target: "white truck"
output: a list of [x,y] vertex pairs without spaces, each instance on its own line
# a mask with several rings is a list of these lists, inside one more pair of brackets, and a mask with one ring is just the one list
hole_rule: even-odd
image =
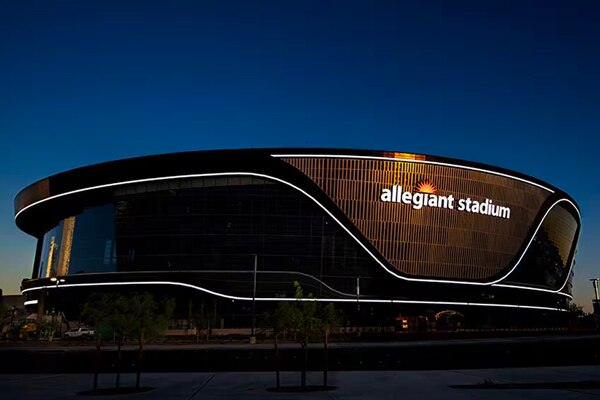
[[88,338],[92,338],[94,335],[94,330],[87,328],[76,328],[68,331],[63,334],[64,338],[69,339]]

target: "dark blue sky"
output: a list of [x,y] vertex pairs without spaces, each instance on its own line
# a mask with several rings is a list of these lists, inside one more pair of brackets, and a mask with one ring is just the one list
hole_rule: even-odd
[[60,171],[92,163],[138,155],[198,149],[295,146],[306,147],[348,147],[406,151],[460,158],[504,167],[536,176],[570,193],[582,207],[584,223],[576,268],[575,300],[588,304],[591,294],[588,278],[599,276],[600,198],[597,155],[600,142],[600,6],[594,1],[410,2],[340,2],[116,1],[19,1],[0,5],[0,213],[0,287],[10,294],[16,292],[21,278],[30,274],[35,241],[13,227],[11,201],[19,190],[35,180]]

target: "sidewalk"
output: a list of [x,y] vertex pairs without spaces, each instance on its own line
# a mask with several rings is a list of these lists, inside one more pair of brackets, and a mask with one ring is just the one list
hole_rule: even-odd
[[[449,400],[457,399],[492,400],[497,399],[550,400],[591,399],[600,397],[600,389],[572,388],[568,389],[460,389],[449,387],[453,385],[476,385],[486,382],[495,384],[544,383],[600,381],[600,368],[596,366],[571,366],[565,367],[519,368],[469,370],[423,371],[330,372],[330,384],[338,387],[333,391],[305,393],[275,393],[265,390],[274,385],[274,374],[269,372],[211,373],[148,373],[142,375],[142,386],[151,386],[154,390],[129,396],[81,396],[76,393],[91,389],[92,374],[38,374],[24,375],[6,374],[0,375],[0,393],[3,400],[105,399],[131,398],[140,399],[180,399],[184,400],[205,399],[307,399],[442,399]],[[282,385],[298,385],[299,373],[287,372],[282,374]],[[100,387],[109,387],[114,384],[114,374],[105,374],[100,376]],[[322,374],[312,371],[308,377],[308,384],[321,385]],[[122,376],[122,383],[125,387],[134,385],[135,375],[127,374]]]
[[[600,359],[600,336],[596,335],[581,336],[564,336],[470,339],[376,343],[331,343],[326,361],[331,370],[361,371],[400,370],[408,371],[425,370],[447,370],[489,368],[513,368],[578,365],[596,365]],[[200,345],[183,344],[145,345],[142,369],[149,373],[171,373],[240,372],[271,371],[276,363],[272,344],[247,344],[233,343]],[[14,347],[0,346],[0,372],[9,374],[28,373],[50,374],[55,373],[90,373],[98,368],[107,373],[114,371],[118,363],[125,370],[134,370],[138,363],[137,346],[124,346],[120,362],[117,362],[116,346],[104,345],[99,361],[92,343],[79,346],[66,346],[52,343],[47,346],[29,345]],[[280,345],[279,364],[283,370],[296,371],[303,368],[304,353],[296,342]],[[325,354],[322,344],[313,344],[308,350],[308,370],[319,371],[325,363]]]

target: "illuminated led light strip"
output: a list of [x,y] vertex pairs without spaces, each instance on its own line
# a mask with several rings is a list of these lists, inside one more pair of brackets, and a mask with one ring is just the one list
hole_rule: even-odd
[[[528,287],[526,287],[530,290],[540,291],[545,292],[557,293],[568,297],[573,300],[573,296],[568,294],[569,293],[563,293],[561,292],[564,288],[568,282],[569,278],[569,274],[570,275],[574,265],[575,258],[575,254],[574,252],[567,277],[564,282],[562,286],[557,290],[559,291],[554,291],[547,289]],[[522,288],[522,287],[514,285],[506,284],[494,284],[493,286],[512,288],[516,288],[518,289]]]
[[38,304],[38,300],[36,299],[37,300],[32,300],[26,301],[24,302],[24,306],[33,305],[34,305]]
[[[284,180],[269,175],[249,172],[223,172],[219,173],[191,174],[149,178],[117,182],[83,188],[59,194],[42,199],[27,206],[20,210],[15,216],[15,221],[21,213],[30,208],[41,203],[66,196],[93,190],[131,184],[179,179],[199,178],[221,176],[253,176],[272,180],[286,185],[300,192],[310,199],[320,207],[348,234],[385,270],[392,275],[400,279],[408,281],[438,283],[459,284],[481,286],[488,286],[503,280],[508,274],[502,278],[493,282],[478,282],[458,281],[435,279],[428,279],[410,278],[397,274],[391,270],[382,262],[340,221],[323,205],[319,201],[302,189]],[[561,199],[551,206],[538,226],[536,233],[548,213],[552,207],[561,201],[566,201],[575,206],[572,202],[567,199]],[[522,255],[519,261],[519,263],[535,236],[534,234]],[[524,286],[514,286],[514,288],[529,290],[531,288]],[[514,270],[518,264],[517,262],[509,274]],[[560,291],[549,291],[556,294]]]
[[[579,220],[581,220],[581,216],[579,211],[573,202],[565,198],[558,200],[550,206],[544,215],[530,239],[525,249],[521,254],[518,260],[510,271],[505,275],[501,278],[491,283],[493,285],[505,279],[514,271],[521,261],[526,253],[550,211],[559,203],[565,201],[572,205],[576,211],[579,217]],[[526,287],[530,290],[543,291],[551,293],[559,293],[563,289],[567,282],[573,266],[573,261],[570,266],[569,271],[566,275],[566,278],[562,286],[557,290],[542,289],[538,288]],[[518,288],[524,288],[524,286],[512,285],[509,287]]]
[[[465,306],[480,306],[510,308],[517,308],[556,311],[569,311],[565,309],[539,306],[511,304],[493,303],[477,303],[465,302],[443,301],[409,300],[383,299],[347,299],[325,298],[284,298],[276,297],[272,298],[256,297],[256,298],[227,295],[201,287],[185,283],[166,281],[144,281],[140,282],[106,282],[96,283],[62,284],[59,288],[74,287],[107,286],[134,285],[171,285],[187,287],[214,295],[220,297],[233,300],[250,301],[288,301],[286,302],[299,301],[334,302],[355,303],[359,302],[366,303],[408,304],[452,305]],[[22,293],[36,290],[47,289],[58,289],[57,285],[48,285],[24,289]]]
[[[231,274],[245,273],[252,274],[255,272],[251,270],[181,270],[154,270],[150,271],[136,271],[116,272],[112,271],[106,272],[82,273],[78,273],[77,276],[97,276],[130,274],[154,274],[191,273],[195,274],[208,273]],[[314,280],[328,289],[340,295],[356,299],[356,294],[338,291],[321,280],[312,275],[297,271],[266,270],[257,270],[256,274],[294,274],[301,275]],[[312,285],[316,285],[313,281]]]
[[465,169],[497,175],[524,182],[538,187],[555,194],[555,191],[542,185],[522,178],[499,172],[464,165],[454,164],[442,162],[422,160],[406,159],[402,159],[387,157],[370,156],[348,155],[329,155],[307,154],[274,154],[270,156],[281,158],[304,158],[308,157],[313,158],[344,158],[365,159],[389,161],[419,163],[446,166]]

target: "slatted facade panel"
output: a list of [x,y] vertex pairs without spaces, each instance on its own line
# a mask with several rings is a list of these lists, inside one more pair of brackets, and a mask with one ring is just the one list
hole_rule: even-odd
[[[531,184],[506,177],[467,169],[408,161],[341,158],[285,157],[284,160],[308,176],[336,203],[349,219],[391,265],[403,274],[416,277],[468,280],[485,280],[503,271],[510,263],[521,247],[536,216],[550,192]],[[424,207],[416,210],[409,204],[381,201],[382,190],[396,185],[402,187],[404,191],[415,192],[415,186],[424,181],[432,182],[437,188],[437,196],[452,196],[457,199],[469,198],[481,202],[491,198],[494,204],[510,208],[510,219],[436,207]]]
[[562,206],[554,207],[547,217],[541,227],[546,231],[550,241],[551,241],[558,251],[563,269],[568,269],[570,266],[568,262],[571,251],[574,243],[575,237],[578,227],[578,223],[574,216]]
[[571,277],[570,272],[573,251],[579,226],[579,222],[574,215],[565,208],[565,203],[561,203],[552,208],[547,215],[516,269],[507,279],[506,283],[521,285],[531,285],[558,290],[562,288],[567,279],[564,292],[570,293],[569,281]]

